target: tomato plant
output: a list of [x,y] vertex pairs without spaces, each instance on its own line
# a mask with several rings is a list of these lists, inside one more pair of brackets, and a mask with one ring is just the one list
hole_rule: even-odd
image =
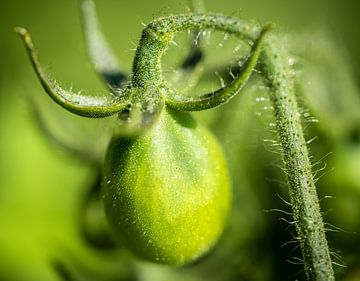
[[[226,161],[221,148],[209,131],[194,119],[187,111],[199,111],[217,107],[228,102],[241,91],[255,69],[268,91],[270,105],[274,114],[274,120],[288,182],[293,221],[303,256],[305,274],[309,280],[334,280],[332,265],[315,185],[314,177],[301,122],[300,112],[295,94],[293,59],[272,25],[260,25],[243,21],[233,17],[206,13],[200,8],[194,13],[176,15],[155,19],[145,26],[136,51],[131,75],[127,75],[117,64],[112,52],[99,29],[92,1],[82,1],[84,31],[90,59],[96,70],[107,84],[109,93],[101,95],[91,95],[65,90],[48,75],[40,63],[29,33],[23,28],[16,29],[24,41],[32,64],[45,91],[58,104],[72,113],[88,118],[105,118],[112,126],[111,141],[107,149],[105,162],[100,161],[95,164],[102,167],[101,194],[110,231],[115,239],[140,257],[159,263],[181,265],[194,261],[212,248],[225,227],[231,194]],[[188,97],[171,85],[163,75],[161,59],[176,34],[183,31],[193,32],[195,39],[188,55],[180,66],[180,81],[196,72],[203,55],[200,41],[207,31],[224,32],[224,38],[231,36],[241,39],[249,53],[240,59],[235,74],[230,70],[231,79],[225,84],[221,79],[221,88],[204,94]],[[89,161],[92,153],[76,148],[69,148]]]

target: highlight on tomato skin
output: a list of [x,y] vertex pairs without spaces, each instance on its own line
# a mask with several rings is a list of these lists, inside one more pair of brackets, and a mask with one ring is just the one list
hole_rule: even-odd
[[226,222],[231,200],[231,191],[228,172],[222,149],[215,138],[208,130],[196,123],[189,113],[165,109],[161,114],[157,123],[152,128],[139,138],[125,139],[115,136],[110,144],[105,162],[102,195],[106,215],[115,237],[134,253],[144,259],[159,263],[173,265],[182,265],[193,261],[211,249],[221,234]]

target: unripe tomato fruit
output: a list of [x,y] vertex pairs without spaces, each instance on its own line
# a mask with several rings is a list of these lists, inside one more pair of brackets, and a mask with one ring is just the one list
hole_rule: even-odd
[[114,233],[127,248],[142,258],[160,263],[172,265],[182,265],[192,261],[206,252],[213,246],[223,230],[230,205],[231,192],[227,168],[221,147],[211,133],[205,128],[196,123],[189,113],[181,112],[168,109],[164,109],[155,125],[144,134],[136,138],[130,139],[114,136],[109,147],[104,167],[104,174],[102,196],[106,214],[111,228]]

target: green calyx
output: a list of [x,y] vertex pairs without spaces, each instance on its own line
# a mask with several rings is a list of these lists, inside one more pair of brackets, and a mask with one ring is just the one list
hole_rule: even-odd
[[[69,111],[82,116],[93,118],[105,117],[113,114],[126,112],[130,114],[131,110],[136,113],[136,118],[127,118],[126,128],[135,134],[147,129],[152,120],[161,110],[164,103],[175,109],[190,111],[197,111],[211,108],[227,102],[238,93],[248,80],[259,59],[265,35],[272,26],[267,24],[263,29],[257,28],[250,28],[250,26],[235,19],[219,15],[195,14],[172,16],[152,21],[144,30],[135,55],[131,80],[126,84],[122,84],[125,76],[120,70],[116,68],[111,51],[102,37],[100,32],[89,28],[98,28],[93,8],[88,2],[84,1],[83,12],[85,36],[89,45],[89,55],[96,69],[110,87],[108,95],[90,95],[75,93],[65,90],[46,74],[40,63],[29,33],[26,29],[19,27],[14,29],[22,38],[35,71],[47,94],[58,104]],[[167,85],[161,74],[161,59],[175,33],[180,31],[194,29],[210,29],[219,30],[254,42],[250,53],[237,77],[228,85],[213,92],[194,98],[176,99],[176,92]],[[110,63],[108,69],[100,59],[98,52]],[[115,80],[119,82],[118,87],[114,87]]]

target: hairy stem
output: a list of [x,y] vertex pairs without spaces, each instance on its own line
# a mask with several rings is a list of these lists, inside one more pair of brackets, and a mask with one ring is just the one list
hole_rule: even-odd
[[222,31],[236,36],[242,39],[249,40],[253,42],[258,38],[261,31],[260,27],[248,24],[232,17],[213,14],[181,14],[157,19],[149,23],[142,32],[142,36],[136,51],[133,67],[132,85],[138,87],[159,86],[164,83],[161,73],[161,55],[165,52],[175,33],[190,30],[213,30]]
[[300,115],[294,91],[293,75],[290,64],[288,63],[289,57],[286,52],[278,43],[275,38],[270,38],[264,48],[262,59],[262,69],[266,77],[271,90],[270,97],[273,106],[279,136],[283,151],[283,156],[289,184],[289,189],[295,224],[302,251],[305,272],[308,280],[327,281],[335,280],[328,245],[325,235],[324,226],[320,210],[319,202],[313,177],[307,148],[301,124]]

